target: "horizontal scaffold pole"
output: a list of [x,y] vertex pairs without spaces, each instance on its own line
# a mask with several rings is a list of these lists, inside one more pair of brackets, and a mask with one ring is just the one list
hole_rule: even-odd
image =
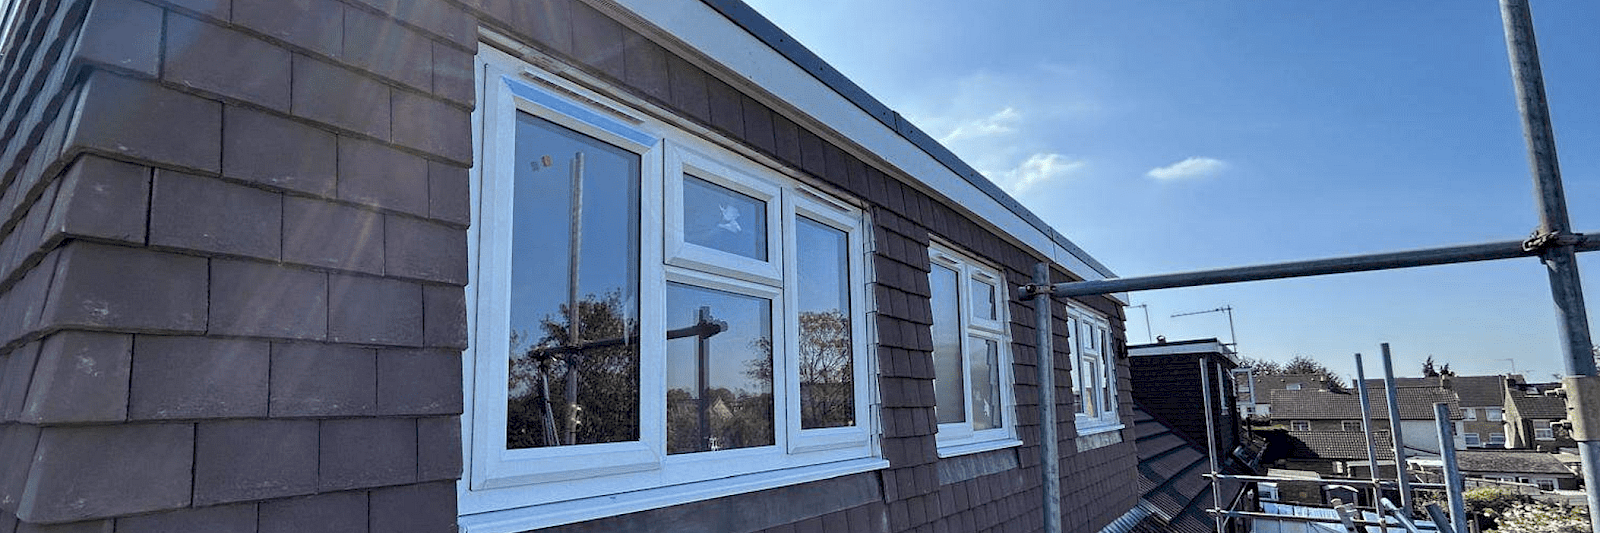
[[[1584,234],[1569,234],[1530,245],[1530,241],[1518,240],[1469,245],[1462,245],[1249,266],[1134,277],[1059,283],[1048,286],[1048,290],[1056,297],[1069,297],[1289,278],[1405,268],[1539,256],[1545,246],[1572,245],[1577,252],[1600,251],[1600,235]],[[1046,290],[1040,285],[1029,285],[1022,288],[1026,297]]]

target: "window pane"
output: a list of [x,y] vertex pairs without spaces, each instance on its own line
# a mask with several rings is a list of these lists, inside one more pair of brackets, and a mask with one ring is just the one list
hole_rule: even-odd
[[990,320],[997,320],[998,316],[996,300],[997,290],[995,286],[989,283],[975,279],[973,279],[971,285],[972,296],[975,301],[974,314],[980,318]]
[[798,280],[799,336],[799,368],[801,427],[805,429],[855,425],[855,398],[851,338],[847,233],[802,217],[798,217],[795,229]]
[[683,205],[684,238],[686,242],[763,261],[767,260],[766,202],[690,175],[685,175],[683,181]]
[[526,113],[518,113],[510,285],[510,349],[507,429],[508,449],[638,440],[639,433],[638,340],[639,197],[640,161],[637,155]]
[[930,285],[932,312],[933,361],[935,366],[936,412],[938,423],[965,422],[966,418],[964,399],[961,340],[964,334],[960,322],[961,307],[958,294],[959,275],[955,270],[934,264],[930,273]]
[[774,443],[773,368],[771,316],[772,301],[766,299],[669,282],[666,295],[667,359],[667,453],[697,452],[770,445]]
[[1094,358],[1084,358],[1080,360],[1083,366],[1080,373],[1079,378],[1082,382],[1082,389],[1088,393],[1078,395],[1082,399],[1081,412],[1091,417],[1098,416],[1099,411],[1096,405],[1096,376],[1098,372],[1098,365]]
[[973,419],[973,430],[979,430],[995,428],[1002,425],[1002,409],[1000,397],[1001,387],[999,373],[999,347],[997,341],[969,336],[968,355],[971,367]]

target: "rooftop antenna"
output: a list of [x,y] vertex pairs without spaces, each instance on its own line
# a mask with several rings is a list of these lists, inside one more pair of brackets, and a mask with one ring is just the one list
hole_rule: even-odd
[[1148,305],[1149,304],[1142,304],[1138,305],[1130,305],[1129,308],[1140,308],[1144,313],[1147,330],[1147,338],[1149,343],[1155,343],[1150,323]]
[[1227,345],[1233,348],[1236,355],[1238,352],[1237,342],[1231,305],[1226,305],[1217,308],[1201,311],[1173,314],[1170,318],[1195,315],[1221,312],[1226,314],[1230,328],[1230,341]]

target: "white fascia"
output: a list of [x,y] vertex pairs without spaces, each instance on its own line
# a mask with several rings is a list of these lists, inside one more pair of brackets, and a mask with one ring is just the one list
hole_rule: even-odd
[[[1106,279],[1104,275],[1024,219],[938,161],[918,147],[709,6],[699,1],[609,0],[747,80],[894,166],[918,182],[922,189],[944,196],[951,204],[963,207],[1012,237],[1036,254],[1046,257],[1084,280]],[[1108,295],[1127,304],[1127,295],[1123,293]]]

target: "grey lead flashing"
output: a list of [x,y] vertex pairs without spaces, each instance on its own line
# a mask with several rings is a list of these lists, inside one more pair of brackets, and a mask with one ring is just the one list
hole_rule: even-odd
[[1064,236],[936,140],[868,93],[780,28],[741,0],[701,0],[707,5],[810,74],[819,81],[896,133],[1046,235],[1052,241],[1105,277],[1116,277],[1112,271]]

